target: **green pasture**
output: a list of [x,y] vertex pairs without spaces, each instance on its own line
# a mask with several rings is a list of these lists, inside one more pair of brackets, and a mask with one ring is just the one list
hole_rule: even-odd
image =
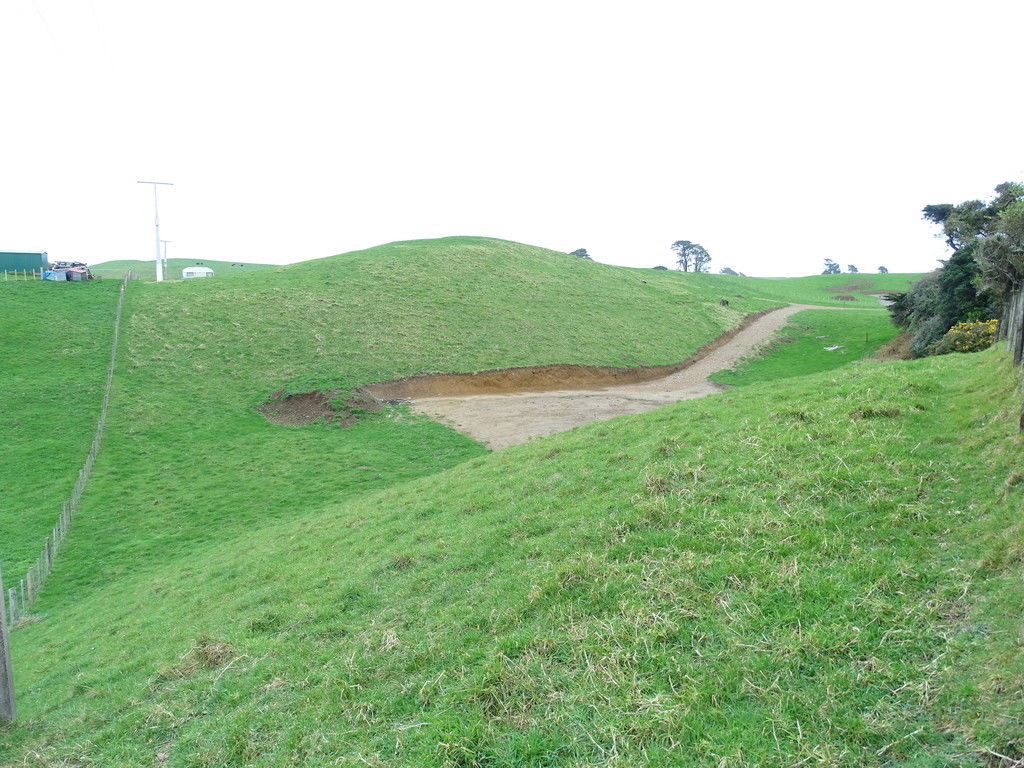
[[[179,280],[184,268],[194,266],[205,266],[214,270],[215,277],[219,277],[269,268],[273,265],[253,263],[211,260],[207,259],[198,260],[194,259],[168,258],[166,280]],[[156,277],[155,260],[112,260],[90,265],[91,272],[99,277],[121,279],[130,270],[134,271],[141,280],[153,281]]]
[[734,367],[711,375],[709,379],[722,384],[736,386],[832,370],[870,356],[897,335],[899,330],[891,321],[886,311],[871,311],[807,310],[791,315],[790,322],[777,336],[755,355]]
[[74,579],[54,579],[39,607],[40,618],[14,634],[24,720],[6,731],[1,755],[12,762],[32,754],[51,764],[145,765],[157,758],[168,766],[317,765],[598,765],[614,752],[622,764],[660,766],[736,764],[981,765],[982,747],[1004,748],[1022,738],[1020,692],[1019,619],[998,612],[1019,589],[1020,440],[1015,429],[1019,396],[1006,359],[995,351],[972,356],[864,366],[757,385],[587,427],[464,462],[458,467],[339,504],[298,501],[292,518],[260,521],[175,551],[145,570],[110,575],[105,589],[84,590]]
[[[860,363],[894,333],[871,291],[906,288],[908,275],[844,275],[775,280],[611,267],[520,244],[480,237],[396,243],[292,266],[238,271],[232,278],[129,285],[107,435],[71,534],[40,599],[12,635],[20,713],[17,724],[0,726],[0,766],[716,766],[720,765],[987,766],[992,754],[1020,755],[1024,749],[1020,598],[1021,571],[1019,381],[1000,350],[902,363]],[[494,453],[454,431],[393,404],[344,428],[322,422],[290,428],[268,423],[255,409],[273,396],[327,389],[339,402],[361,385],[408,375],[558,363],[628,366],[677,362],[755,312],[790,303],[873,308],[872,312],[801,311],[776,344],[717,380],[738,386],[722,394],[592,425]],[[18,504],[1,511],[0,564],[15,574],[36,552],[41,534],[89,448],[109,347],[117,282],[0,285],[0,343],[11,400],[1,432],[15,438],[0,471],[0,489]],[[24,316],[60,331],[36,339]],[[81,407],[62,422],[62,396]]]
[[3,448],[0,452],[0,566],[9,586],[39,554],[44,541],[58,518],[61,503],[67,499],[95,434],[110,353],[118,288],[117,282],[58,283],[38,281],[17,282],[0,282],[0,432]]

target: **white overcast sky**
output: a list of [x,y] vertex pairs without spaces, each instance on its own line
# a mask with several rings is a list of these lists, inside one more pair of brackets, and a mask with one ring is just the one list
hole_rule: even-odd
[[825,256],[870,272],[882,263],[894,271],[930,270],[946,252],[919,210],[928,203],[987,197],[997,182],[1024,179],[1024,99],[1020,96],[1023,2],[599,2],[346,2],[342,0],[0,0],[0,250],[47,250],[53,259],[154,258],[152,192],[138,178],[175,182],[161,191],[162,232],[172,257],[288,263],[410,238],[484,234],[566,251],[585,246],[598,261],[633,266],[670,265],[673,240],[692,239],[710,250],[714,271],[726,265],[753,275],[818,274]]

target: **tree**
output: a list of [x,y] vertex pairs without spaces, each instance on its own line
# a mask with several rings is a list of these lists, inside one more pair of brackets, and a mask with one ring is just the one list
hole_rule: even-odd
[[684,239],[673,243],[671,248],[677,255],[676,261],[678,268],[685,272],[709,272],[707,265],[711,260],[710,254],[700,245]]
[[838,264],[831,259],[827,258],[824,261],[824,269],[822,274],[840,274],[841,270]]
[[931,205],[926,205],[922,210],[922,217],[943,226],[945,222],[949,217],[955,206],[951,204],[935,204]]
[[991,319],[999,316],[1009,291],[1024,281],[1024,185],[1009,182],[998,185],[991,201],[969,200],[959,204],[938,204],[925,206],[922,211],[923,218],[940,225],[947,244],[954,251],[939,269],[915,283],[908,292],[890,307],[894,322],[908,329],[912,337],[910,348],[915,357],[941,351],[937,344],[950,327],[959,322]]
[[988,203],[978,200],[971,200],[955,205],[949,203],[928,205],[922,209],[923,218],[941,225],[946,238],[947,245],[954,250],[960,249],[973,240],[986,237],[991,227],[1003,211],[1024,199],[1024,185],[1013,182],[1005,182],[995,187],[995,197]]
[[889,270],[884,266],[879,266],[878,269],[878,273],[881,274],[888,274]]
[[719,274],[735,276],[739,276],[739,273],[732,269],[728,267],[723,267],[719,272]]
[[694,266],[693,271],[697,273],[709,273],[710,269],[708,265],[711,260],[710,255],[705,251],[701,254],[696,254],[694,261]]
[[588,260],[592,260],[592,257],[590,256],[585,248],[580,248],[568,254],[582,259]]
[[664,266],[660,265],[652,267],[653,270],[667,270],[668,268]]
[[991,226],[989,234],[982,243],[975,256],[986,283],[1004,295],[1024,283],[1024,202],[1014,202],[999,213]]
[[855,265],[850,264],[847,269],[849,273],[853,274],[854,273],[858,273],[859,271]]

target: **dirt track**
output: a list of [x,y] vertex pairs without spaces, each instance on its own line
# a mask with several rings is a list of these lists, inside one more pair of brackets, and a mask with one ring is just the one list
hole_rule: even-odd
[[[533,437],[560,432],[591,422],[649,410],[677,401],[701,397],[724,389],[706,378],[711,374],[729,367],[771,339],[787,322],[791,315],[806,309],[834,309],[838,311],[857,311],[861,308],[818,307],[810,305],[791,305],[759,316],[739,331],[728,332],[681,366],[665,366],[663,372],[647,369],[660,377],[618,384],[624,370],[636,370],[643,379],[643,369],[621,369],[618,376],[606,372],[617,370],[571,366],[550,366],[529,371],[536,376],[536,388],[544,391],[508,392],[510,372],[496,372],[494,378],[505,382],[503,387],[495,380],[496,394],[464,394],[471,379],[472,392],[486,392],[488,376],[457,375],[452,377],[427,377],[423,379],[393,383],[392,395],[408,397],[415,411],[447,424],[494,449],[522,443]],[[567,387],[554,389],[550,380],[559,374],[566,375]],[[443,390],[446,379],[456,394],[447,396],[422,396]],[[590,385],[601,380],[608,382],[608,386],[573,388],[574,384]],[[419,385],[417,381],[430,381],[431,385]]]

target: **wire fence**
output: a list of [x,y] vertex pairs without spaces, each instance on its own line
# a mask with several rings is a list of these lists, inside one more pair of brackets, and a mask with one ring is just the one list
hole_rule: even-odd
[[28,270],[3,270],[3,280],[6,281],[14,280],[18,281],[33,280],[43,280],[43,268]]
[[[12,270],[3,270],[1,279],[5,281],[39,281],[44,279],[45,268],[38,268],[34,269]],[[102,269],[92,269],[88,270],[94,278],[113,278],[133,280],[141,279],[140,274],[135,270],[125,270],[120,268]]]
[[9,630],[15,628],[20,620],[27,617],[51,570],[57,554],[69,530],[90,476],[93,465],[99,453],[105,429],[117,352],[126,285],[134,278],[130,272],[124,276],[119,291],[115,314],[110,359],[107,370],[97,427],[87,456],[79,472],[69,498],[62,502],[59,515],[36,560],[17,584],[4,590],[2,578],[0,573],[0,719],[14,720],[16,715],[12,668],[10,659]]

